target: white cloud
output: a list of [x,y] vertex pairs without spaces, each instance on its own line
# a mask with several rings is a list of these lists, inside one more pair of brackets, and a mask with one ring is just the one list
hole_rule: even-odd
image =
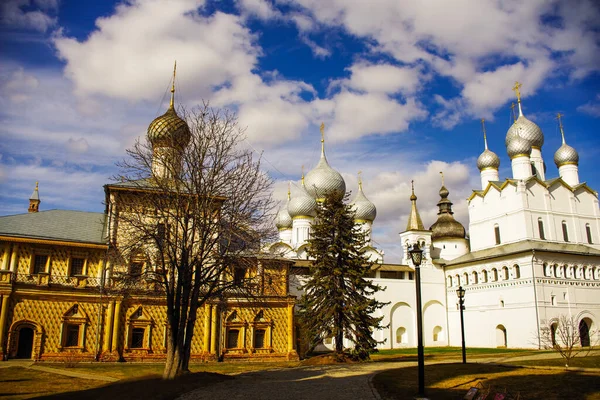
[[237,0],[237,4],[243,14],[254,16],[260,19],[266,20],[279,17],[282,15],[278,11],[274,9],[270,3],[264,0]]
[[67,148],[70,152],[77,153],[84,153],[88,151],[89,147],[89,145],[85,138],[81,138],[77,139],[69,138],[67,142]]
[[[35,30],[41,32],[45,32],[56,24],[57,19],[47,14],[47,12],[52,12],[56,10],[59,3],[55,0],[35,0],[33,3],[29,0],[5,0],[0,7],[0,24],[15,28],[21,28]],[[36,4],[41,10],[29,10],[25,11],[24,9],[30,8]]]
[[339,85],[363,92],[393,94],[399,93],[408,94],[413,94],[425,78],[418,67],[400,67],[388,64],[374,64],[366,62],[358,62],[347,68],[351,73],[351,78],[335,81],[333,85]]
[[577,111],[590,115],[594,117],[600,117],[600,95],[599,93],[596,97],[595,101],[591,101],[578,107],[577,106]]

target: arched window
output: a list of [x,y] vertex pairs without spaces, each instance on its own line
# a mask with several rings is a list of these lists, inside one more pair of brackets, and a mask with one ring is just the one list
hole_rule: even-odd
[[587,266],[583,266],[583,270],[582,279],[589,279],[588,268]]
[[496,268],[493,268],[492,271],[492,281],[498,281],[498,272]]
[[569,241],[568,236],[568,232],[567,225],[566,221],[562,221],[562,226],[563,238],[565,242],[567,242]]
[[554,266],[554,277],[561,277],[560,271],[560,267],[556,264]]
[[505,265],[502,269],[502,279],[504,280],[508,280],[509,278],[509,271],[507,267]]
[[461,282],[460,277],[461,276],[457,275],[455,277],[455,282],[456,286],[461,286]]
[[501,243],[501,239],[499,226],[500,225],[496,224],[494,226],[495,239],[496,245],[502,244]]
[[551,272],[552,267],[550,266],[546,263],[544,263],[543,266],[543,270],[544,276],[548,277],[552,275]]
[[520,269],[519,265],[516,265],[516,263],[513,267],[513,275],[515,279],[519,279],[520,277]]
[[406,329],[403,327],[399,327],[396,331],[396,343],[399,344],[406,343]]
[[540,218],[542,217],[538,218],[538,227],[540,239],[544,240],[546,239],[545,237],[544,226],[542,218]]
[[453,280],[452,276],[448,276],[447,281],[448,288],[449,287],[453,287]]
[[488,281],[488,274],[487,270],[483,270],[482,273],[482,281],[483,283],[487,283]]
[[593,244],[591,229],[589,223],[585,225],[587,238],[589,244]]
[[435,326],[433,330],[433,341],[436,342],[440,341],[441,338],[440,337],[442,332],[442,328],[439,326]]
[[468,285],[469,283],[469,279],[468,274],[466,271],[463,275],[463,285]]
[[471,280],[473,284],[477,284],[479,283],[477,271],[473,271],[472,274],[472,276]]

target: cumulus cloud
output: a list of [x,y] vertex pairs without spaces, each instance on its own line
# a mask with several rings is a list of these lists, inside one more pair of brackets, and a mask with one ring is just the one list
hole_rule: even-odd
[[48,14],[55,12],[58,7],[58,0],[5,0],[0,7],[0,24],[14,28],[21,28],[33,30],[41,32],[45,32],[56,24],[57,18]]
[[85,153],[89,149],[89,145],[85,139],[86,138],[81,138],[77,139],[69,138],[67,142],[67,148],[70,152],[77,153]]

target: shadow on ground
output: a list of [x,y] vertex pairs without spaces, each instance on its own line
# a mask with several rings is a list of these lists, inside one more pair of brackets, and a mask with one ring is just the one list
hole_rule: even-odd
[[[478,382],[499,392],[506,390],[516,396],[518,392],[523,399],[562,399],[579,400],[600,399],[600,373],[595,373],[558,370],[547,370],[484,364],[435,364],[425,366],[425,378],[426,394],[428,398],[439,400],[453,400],[463,398],[469,387],[476,386]],[[383,399],[396,399],[411,398],[417,394],[418,371],[416,366],[385,371],[375,376],[372,382]]]

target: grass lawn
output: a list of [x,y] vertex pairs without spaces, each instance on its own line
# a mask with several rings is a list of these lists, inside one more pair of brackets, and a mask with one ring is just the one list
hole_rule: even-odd
[[[499,348],[466,348],[467,359],[471,359],[480,357],[501,356],[505,355],[510,357],[519,356],[543,354],[549,352],[544,350],[513,349]],[[409,348],[405,349],[401,349],[383,350],[371,355],[371,359],[375,361],[387,361],[416,360],[417,352],[417,348]],[[424,350],[426,360],[444,359],[461,357],[463,350],[459,347],[426,347]]]
[[278,362],[276,363],[204,363],[192,364],[190,368],[192,373],[173,381],[164,381],[160,378],[165,364],[123,363],[79,363],[75,367],[67,368],[61,363],[40,363],[41,366],[76,372],[114,377],[121,380],[114,383],[108,383],[104,381],[76,378],[19,367],[0,368],[0,398],[23,399],[41,396],[49,396],[56,399],[126,399],[130,398],[153,399],[172,399],[184,393],[228,379],[230,374],[276,368],[288,368],[299,366],[300,362]]
[[[569,367],[584,368],[600,368],[600,356],[596,355],[592,356],[582,357],[577,357],[570,360]],[[518,361],[518,365],[522,365],[527,366],[531,365],[538,366],[548,366],[563,367],[565,366],[565,362],[563,358],[556,359],[550,359],[530,360]]]
[[40,371],[32,370],[19,367],[10,367],[0,369],[0,398],[22,399],[47,395],[55,393],[69,391],[75,388],[78,390],[84,390],[96,387],[100,385],[106,384],[106,382],[91,380],[68,377]]
[[[502,391],[506,389],[515,396],[518,392],[525,399],[547,399],[600,400],[600,373],[588,373],[557,370],[545,370],[483,364],[454,364],[443,364],[425,365],[425,378],[426,394],[429,398],[439,400],[453,400],[462,398],[470,387],[476,386],[478,382]],[[416,366],[382,372],[374,377],[373,383],[383,399],[394,399],[413,398],[417,393],[418,372]]]

